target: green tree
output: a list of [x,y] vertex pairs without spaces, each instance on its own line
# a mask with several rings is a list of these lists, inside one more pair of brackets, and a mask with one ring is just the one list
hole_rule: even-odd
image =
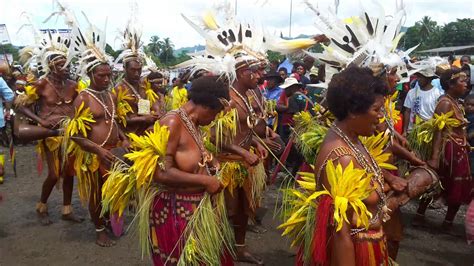
[[187,54],[189,52],[186,50],[181,50],[177,57],[175,58],[175,62],[173,62],[173,66],[174,65],[181,63],[190,59],[192,58]]
[[169,37],[165,38],[164,37],[163,44],[159,58],[166,65],[170,65],[170,62],[173,62],[175,58],[174,55],[174,45],[171,41]]
[[469,45],[474,43],[474,19],[465,18],[467,19],[457,19],[457,21],[446,24],[443,28],[441,32],[441,40],[444,46],[454,46]]
[[[18,61],[19,57],[18,55],[19,49],[11,44],[6,44],[4,45],[0,44],[0,56],[4,57],[2,56],[5,54],[12,54],[13,58],[14,61]],[[12,63],[11,61],[10,63]]]
[[119,50],[115,51],[109,44],[106,44],[105,50],[107,54],[111,55],[115,60],[118,56],[119,56],[122,51],[123,50]]
[[153,55],[158,57],[159,56],[161,52],[163,47],[163,43],[158,36],[155,35],[150,38],[150,42],[146,47],[147,52],[153,54]]

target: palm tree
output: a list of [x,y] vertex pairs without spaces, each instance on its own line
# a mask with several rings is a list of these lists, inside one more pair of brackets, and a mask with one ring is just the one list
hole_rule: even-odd
[[159,37],[155,35],[150,38],[150,42],[147,46],[147,51],[155,56],[159,56],[162,51],[163,47],[163,41],[161,41]]
[[424,16],[420,22],[421,26],[420,31],[420,37],[424,40],[430,37],[430,35],[434,33],[434,32],[437,28],[437,22],[432,20],[429,16]]
[[162,59],[167,65],[169,62],[169,60],[175,59],[173,54],[174,50],[174,45],[169,38],[165,38],[162,43],[163,44],[162,47],[160,57],[161,61]]

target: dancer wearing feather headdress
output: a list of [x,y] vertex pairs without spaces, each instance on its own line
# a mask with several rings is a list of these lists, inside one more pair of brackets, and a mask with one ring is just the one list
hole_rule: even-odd
[[124,67],[125,75],[121,82],[117,84],[113,91],[118,99],[118,113],[123,126],[126,132],[133,132],[140,135],[159,118],[150,112],[152,106],[150,96],[146,91],[145,85],[141,80],[141,74],[143,66],[145,62],[145,55],[142,50],[141,35],[141,29],[136,20],[136,10],[132,10],[132,16],[129,20],[126,28],[123,34],[123,51],[116,60],[117,62],[122,61]]
[[[349,69],[353,66],[371,67],[373,75],[384,81],[386,87],[390,87],[389,93],[386,97],[382,109],[384,115],[377,127],[377,132],[387,132],[389,140],[382,148],[383,153],[390,158],[390,153],[408,161],[415,166],[424,165],[424,162],[419,159],[402,144],[407,142],[403,137],[394,130],[394,123],[399,119],[398,112],[394,107],[392,93],[396,83],[408,77],[409,73],[401,55],[394,52],[400,37],[399,30],[405,15],[402,5],[397,6],[397,12],[390,21],[386,20],[382,9],[377,17],[365,12],[360,16],[341,20],[335,16],[331,10],[323,13],[313,6],[307,3],[310,9],[314,10],[318,21],[317,26],[330,41],[328,46],[323,45],[324,52],[320,54],[309,54],[318,58],[326,63],[327,83],[342,69]],[[407,181],[387,171],[397,169],[391,167],[380,171],[383,182],[387,182],[392,190],[403,193],[407,192]],[[311,243],[306,242],[304,261],[308,261],[309,250],[314,248]],[[390,253],[392,258],[396,258],[397,245]],[[320,172],[316,172],[316,178],[321,178]],[[390,201],[402,200],[391,197]],[[412,48],[404,54],[407,54],[415,48]],[[384,229],[387,225],[390,229],[392,225],[385,224]],[[314,230],[323,230],[321,227]],[[319,159],[321,154],[316,154]],[[400,239],[394,239],[397,243]],[[317,145],[319,149],[323,146]],[[367,95],[368,98],[374,95]],[[312,152],[317,153],[317,150]]]
[[[15,105],[19,111],[37,123],[39,127],[25,125],[18,129],[17,135],[21,139],[39,139],[38,150],[43,159],[48,163],[48,175],[42,186],[41,198],[36,207],[37,212],[43,226],[51,223],[48,214],[47,201],[53,188],[63,176],[63,219],[78,222],[84,220],[73,216],[71,202],[73,186],[73,178],[72,161],[59,150],[62,137],[58,136],[62,120],[74,114],[73,100],[77,97],[77,83],[69,78],[69,67],[66,61],[70,40],[50,31],[43,36],[37,33],[39,43],[20,50],[20,57],[24,60],[27,67],[33,59],[38,65],[38,71],[41,77],[32,85],[26,87],[25,92],[16,98]],[[65,165],[61,164],[62,158],[67,158]],[[35,104],[37,112],[32,111]]]
[[[209,125],[224,108],[224,104],[229,100],[228,84],[216,76],[205,76],[194,80],[189,93],[189,101],[179,109],[168,112],[159,122],[161,126],[167,128],[170,136],[166,146],[166,154],[163,167],[154,171],[153,178],[159,185],[158,193],[151,206],[150,225],[150,238],[153,244],[152,251],[154,265],[232,265],[232,258],[224,255],[231,248],[232,238],[232,232],[225,213],[224,195],[220,191],[224,188],[218,177],[219,167],[217,162],[204,146],[204,141],[199,127]],[[218,194],[211,200],[210,195]],[[198,226],[205,226],[205,229]]]
[[83,31],[75,24],[72,30],[72,44],[68,56],[68,61],[77,56],[79,65],[76,73],[81,77],[87,76],[91,82],[89,87],[80,92],[73,104],[75,111],[69,120],[65,122],[65,137],[74,141],[67,144],[67,151],[75,157],[74,167],[79,183],[79,195],[83,203],[88,202],[90,215],[95,226],[97,236],[96,244],[103,247],[108,247],[116,244],[106,235],[104,219],[100,217],[101,209],[101,189],[111,164],[116,158],[110,151],[118,146],[128,147],[128,141],[115,120],[117,113],[117,100],[110,90],[112,72],[109,57],[105,52],[105,33],[89,23],[88,31]]
[[[206,56],[196,57],[177,66],[180,67],[190,67],[192,73],[201,70],[224,76],[230,81],[230,105],[237,110],[237,133],[232,140],[223,144],[218,158],[222,166],[223,183],[226,188],[227,211],[233,223],[236,243],[236,260],[259,264],[264,263],[261,259],[249,252],[245,243],[248,219],[254,217],[255,211],[259,204],[265,185],[265,173],[262,162],[269,152],[257,140],[255,132],[260,120],[263,127],[263,135],[265,135],[265,121],[258,116],[249,99],[249,95],[257,86],[258,79],[263,78],[266,61],[266,51],[270,50],[289,53],[306,48],[314,44],[312,39],[302,39],[287,41],[264,33],[263,29],[249,24],[236,21],[228,2],[220,10],[225,17],[222,22],[218,22],[212,12],[207,12],[198,25],[184,17],[187,22],[206,39]],[[260,99],[257,95],[254,100]]]
[[160,119],[167,111],[167,105],[170,99],[167,95],[166,87],[168,84],[169,73],[165,71],[159,70],[154,62],[148,57],[146,57],[147,66],[146,66],[149,73],[145,75],[145,77],[143,80],[147,97],[150,101],[151,107],[151,113],[155,115]]

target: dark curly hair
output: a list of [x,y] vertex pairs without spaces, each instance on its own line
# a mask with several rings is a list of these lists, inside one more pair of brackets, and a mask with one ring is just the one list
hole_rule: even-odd
[[335,115],[338,120],[343,120],[351,113],[355,114],[365,113],[375,101],[377,95],[383,96],[387,95],[389,91],[387,83],[380,78],[374,77],[371,69],[352,66],[333,76],[331,81],[328,86],[327,95],[328,109]]
[[459,68],[453,67],[446,70],[440,74],[440,82],[443,90],[445,91],[449,90],[449,86],[455,85],[459,77],[454,79],[451,79],[452,76],[458,74],[462,72],[463,71]]
[[218,76],[203,76],[196,79],[192,81],[191,87],[188,93],[188,98],[196,104],[208,107],[212,109],[219,109],[224,107],[219,99],[230,100],[229,91],[229,85],[227,81],[223,78]]

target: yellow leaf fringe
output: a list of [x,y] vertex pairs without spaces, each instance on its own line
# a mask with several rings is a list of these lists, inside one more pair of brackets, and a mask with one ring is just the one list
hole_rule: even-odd
[[124,88],[120,86],[118,88],[114,88],[112,91],[115,96],[116,96],[117,100],[117,116],[121,124],[125,127],[127,126],[126,118],[127,118],[128,113],[133,113],[133,110],[128,101],[130,101],[134,99],[133,97],[129,95],[127,89]]
[[176,86],[172,89],[171,94],[171,110],[179,109],[182,106],[188,101],[187,94],[187,90],[184,88],[179,88]]
[[28,85],[24,87],[24,93],[17,96],[14,101],[14,104],[16,107],[21,106],[27,106],[32,104],[36,102],[39,98],[38,93],[37,95],[36,89],[35,87],[31,85]]

